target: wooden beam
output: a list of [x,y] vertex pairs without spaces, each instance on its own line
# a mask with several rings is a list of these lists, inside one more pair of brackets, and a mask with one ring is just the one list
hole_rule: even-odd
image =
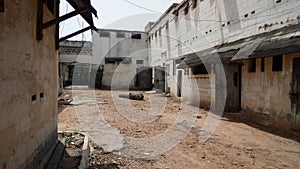
[[60,17],[54,19],[45,23],[42,25],[42,29],[45,29],[52,26],[57,24],[68,19],[77,15],[85,12],[90,11],[90,7],[86,6],[84,7],[79,9],[71,12]]
[[60,42],[68,39],[82,33],[88,30],[93,28],[94,27],[90,26],[88,27],[87,27],[78,31],[66,36],[59,39]]

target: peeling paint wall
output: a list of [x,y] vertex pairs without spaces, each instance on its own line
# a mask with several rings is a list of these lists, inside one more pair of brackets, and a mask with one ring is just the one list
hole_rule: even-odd
[[[0,169],[28,168],[43,168],[41,160],[50,148],[57,140],[57,107],[58,73],[58,54],[55,48],[55,28],[52,27],[43,31],[43,40],[39,41],[36,40],[37,0],[5,0],[5,11],[0,13],[0,45],[1,49],[0,58],[0,84],[1,88],[0,93],[0,105],[1,109],[0,116]],[[44,5],[44,17],[45,21],[54,17]]]
[[277,71],[279,72],[272,71],[272,57],[265,58],[265,69],[263,73],[260,68],[261,64],[261,59],[259,58],[256,59],[256,72],[248,72],[249,60],[243,61],[242,74],[242,109],[255,121],[261,123],[265,125],[274,125],[283,129],[289,129],[291,122],[292,118],[291,105],[291,101],[289,97],[290,87],[290,83],[292,83],[292,72],[293,58],[300,58],[300,53],[290,54],[284,55],[283,60],[283,71]]

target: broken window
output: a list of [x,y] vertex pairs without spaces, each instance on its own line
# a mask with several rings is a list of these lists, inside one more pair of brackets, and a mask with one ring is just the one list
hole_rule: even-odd
[[131,58],[125,58],[122,62],[122,64],[131,64]]
[[110,37],[110,32],[100,32],[100,37]]
[[264,72],[265,68],[265,58],[261,58],[261,72]]
[[131,37],[131,39],[141,39],[141,34],[133,34]]
[[251,72],[256,72],[256,59],[254,58],[255,59],[250,59],[249,61],[248,70],[249,74]]
[[207,67],[203,64],[199,65],[198,65],[191,67],[191,70],[194,75],[201,74],[208,74],[210,71],[210,65],[206,65],[209,67],[205,68]]
[[54,14],[54,8],[55,10],[54,5],[54,0],[44,0],[44,2],[51,13]]
[[0,0],[0,12],[4,12],[4,0]]
[[142,60],[136,60],[136,64],[143,64],[145,62]]
[[283,69],[283,55],[275,55],[277,56],[273,56],[272,69],[272,71],[282,71]]

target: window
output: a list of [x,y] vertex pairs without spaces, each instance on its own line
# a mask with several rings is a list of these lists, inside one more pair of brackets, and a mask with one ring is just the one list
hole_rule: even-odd
[[208,74],[210,71],[210,65],[206,65],[208,66],[206,70],[206,66],[203,64],[201,65],[197,65],[192,67],[191,70],[194,75],[201,74]]
[[0,0],[0,12],[4,12],[4,0]]
[[44,0],[44,2],[52,14],[54,14],[54,0]]
[[272,71],[282,71],[283,69],[283,55],[276,55],[278,56],[273,56],[272,69]]
[[131,58],[125,58],[122,62],[122,64],[131,64]]
[[141,39],[141,34],[133,34],[131,37],[131,39]]
[[125,38],[125,34],[123,33],[117,33],[117,36],[115,37],[120,38]]
[[265,68],[265,58],[261,58],[261,72],[264,72]]
[[144,61],[142,60],[136,60],[136,64],[144,64]]
[[110,32],[100,32],[100,37],[110,37]]
[[252,59],[250,61],[249,59],[249,64],[248,67],[249,65],[248,70],[249,74],[251,72],[256,72],[256,59]]

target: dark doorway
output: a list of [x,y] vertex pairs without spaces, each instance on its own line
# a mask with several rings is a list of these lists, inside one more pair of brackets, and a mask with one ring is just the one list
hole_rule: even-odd
[[293,120],[292,125],[292,129],[299,131],[300,131],[300,68],[299,70],[300,64],[300,58],[295,58],[297,59],[293,59],[293,72],[292,89],[290,95],[292,105]]
[[135,77],[135,87],[142,90],[152,90],[153,86],[152,85],[152,68],[143,67],[141,68],[137,68],[137,73]]
[[181,94],[182,90],[182,70],[181,70],[179,71],[178,72],[177,87],[177,96],[180,97],[181,97],[182,92]]
[[159,66],[155,67],[154,83],[154,87],[157,89],[162,90],[160,91],[165,92],[165,68],[160,66]]

